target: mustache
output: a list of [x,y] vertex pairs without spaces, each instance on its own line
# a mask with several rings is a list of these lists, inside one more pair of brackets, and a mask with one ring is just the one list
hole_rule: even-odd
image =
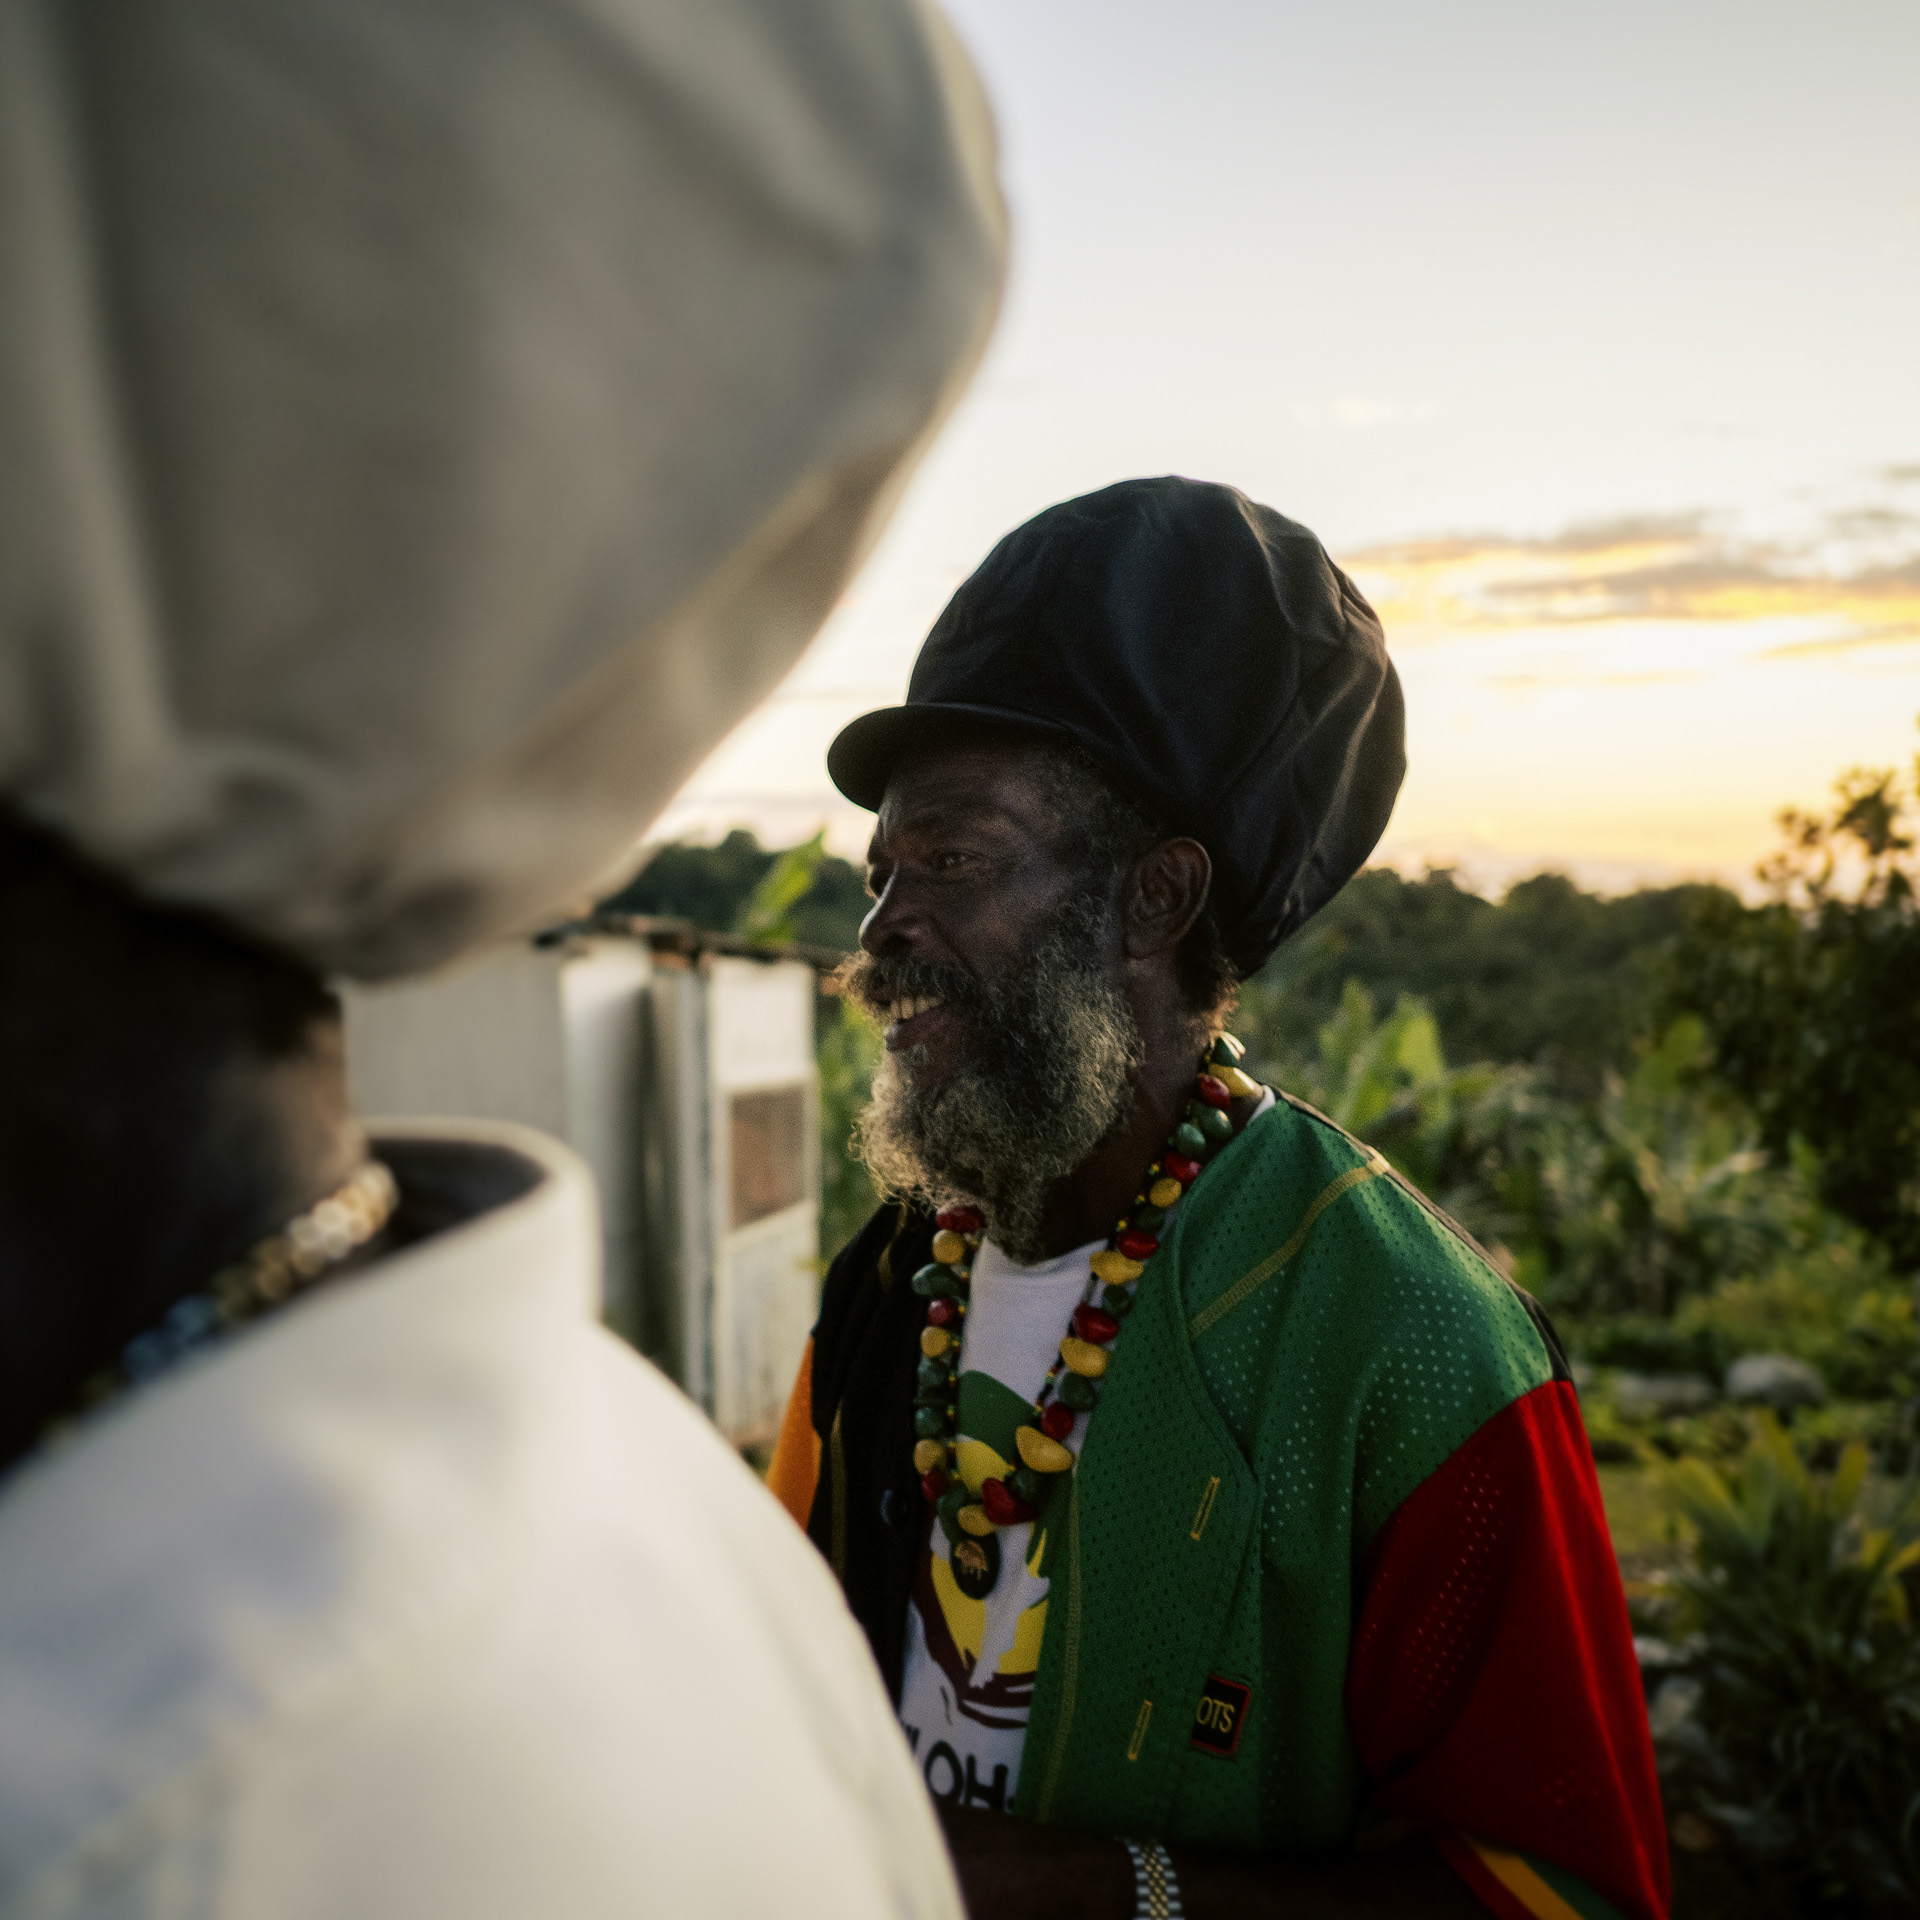
[[989,996],[982,982],[960,967],[922,961],[902,956],[877,956],[861,953],[844,962],[836,977],[842,994],[852,998],[874,1016],[884,1018],[894,1001],[924,996],[962,1005],[982,1006]]

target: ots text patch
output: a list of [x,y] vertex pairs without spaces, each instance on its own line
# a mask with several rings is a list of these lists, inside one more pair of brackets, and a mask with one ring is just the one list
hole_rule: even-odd
[[1251,1687],[1215,1675],[1206,1681],[1197,1707],[1191,1738],[1191,1746],[1225,1757],[1232,1757],[1236,1751],[1251,1699]]

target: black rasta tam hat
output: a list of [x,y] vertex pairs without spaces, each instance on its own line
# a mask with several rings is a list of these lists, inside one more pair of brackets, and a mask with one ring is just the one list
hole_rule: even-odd
[[894,765],[908,752],[948,736],[958,718],[1068,740],[1153,817],[1206,846],[1214,866],[1216,909],[1231,959],[1248,975],[1358,871],[1384,831],[1405,770],[1403,701],[1377,616],[1308,530],[1228,487],[1169,477],[1127,481],[1047,509],[1005,537],[954,595],[920,649],[904,705],[866,714],[845,727],[828,750],[829,774],[846,798],[877,811]]

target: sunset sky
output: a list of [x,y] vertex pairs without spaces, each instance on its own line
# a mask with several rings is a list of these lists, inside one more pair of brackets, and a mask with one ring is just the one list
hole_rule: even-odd
[[900,698],[917,644],[946,597],[1001,533],[1052,501],[1132,475],[1174,471],[1233,484],[1315,529],[1379,608],[1408,694],[1410,772],[1381,857],[1457,864],[1487,888],[1549,865],[1609,889],[1686,874],[1742,875],[1768,846],[1783,803],[1818,804],[1841,767],[1909,761],[1920,740],[1920,12],[1912,0],[1665,0],[1665,4],[1398,0],[951,0],[996,103],[1016,239],[1007,305],[988,361],[870,564],[789,681],[702,768],[651,836],[709,838],[738,823],[781,845],[826,825],[835,849],[857,855],[868,826],[827,784],[823,749],[846,718]]

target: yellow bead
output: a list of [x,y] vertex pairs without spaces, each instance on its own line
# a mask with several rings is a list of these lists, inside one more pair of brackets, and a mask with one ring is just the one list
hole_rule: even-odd
[[965,1241],[959,1233],[950,1229],[939,1229],[933,1237],[931,1251],[934,1260],[944,1264],[954,1264],[961,1260],[965,1252]]
[[916,1472],[923,1474],[944,1466],[946,1459],[946,1448],[937,1440],[923,1439],[917,1442],[913,1454],[913,1461]]
[[978,1536],[984,1536],[994,1532],[994,1523],[983,1505],[971,1504],[959,1509],[957,1516],[958,1523],[965,1532]]
[[1057,1473],[1072,1466],[1075,1456],[1069,1449],[1034,1427],[1023,1425],[1016,1430],[1016,1446],[1023,1463],[1038,1473]]
[[1060,1352],[1067,1366],[1072,1372],[1087,1378],[1097,1378],[1106,1372],[1110,1357],[1106,1348],[1069,1336],[1061,1341]]
[[1259,1083],[1237,1067],[1215,1066],[1209,1070],[1237,1097],[1250,1098],[1259,1096],[1263,1090]]
[[923,1354],[930,1358],[938,1359],[946,1353],[952,1343],[949,1334],[942,1328],[930,1326],[924,1329],[920,1337],[920,1347]]
[[1163,1176],[1152,1184],[1147,1195],[1152,1204],[1163,1209],[1171,1207],[1182,1197],[1184,1189],[1179,1181],[1171,1176]]
[[1091,1259],[1092,1272],[1103,1282],[1110,1285],[1129,1284],[1144,1272],[1144,1264],[1127,1258],[1116,1249],[1108,1248],[1095,1253]]

